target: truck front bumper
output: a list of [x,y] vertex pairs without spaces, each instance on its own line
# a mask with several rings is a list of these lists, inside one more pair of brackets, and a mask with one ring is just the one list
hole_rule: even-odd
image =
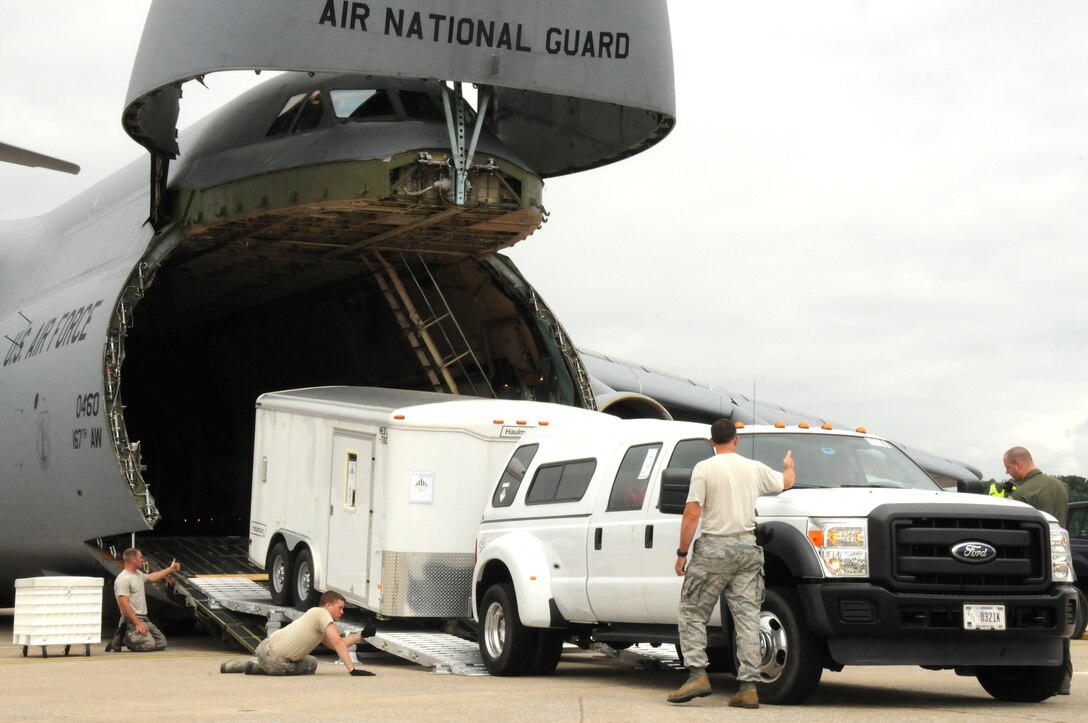
[[[1072,634],[1076,617],[1076,592],[1073,586],[1053,586],[1044,593],[1029,595],[998,594],[994,595],[913,593],[899,593],[865,583],[836,583],[804,585],[800,589],[807,621],[813,633],[827,640],[832,658],[839,664],[904,664],[945,667],[983,665],[1059,665],[1062,661],[1062,639]],[[998,631],[965,630],[963,626],[963,604],[1005,605],[1006,630]]]

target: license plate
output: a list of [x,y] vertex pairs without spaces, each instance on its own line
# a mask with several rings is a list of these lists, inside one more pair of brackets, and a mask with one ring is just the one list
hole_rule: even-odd
[[963,626],[965,630],[1006,630],[1005,605],[990,605],[964,604],[963,609]]

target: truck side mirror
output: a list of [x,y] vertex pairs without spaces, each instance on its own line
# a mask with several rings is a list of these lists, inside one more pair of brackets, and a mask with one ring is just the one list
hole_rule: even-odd
[[683,514],[691,481],[692,469],[680,468],[663,470],[659,502],[659,510],[666,514]]
[[957,479],[957,493],[964,493],[980,494],[984,495],[988,494],[988,484],[980,480],[971,480]]

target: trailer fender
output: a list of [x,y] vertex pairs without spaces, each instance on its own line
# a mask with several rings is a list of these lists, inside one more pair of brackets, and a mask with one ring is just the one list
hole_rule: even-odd
[[481,538],[481,547],[474,572],[472,591],[472,605],[473,617],[478,620],[479,612],[479,599],[485,592],[481,585],[487,575],[493,574],[497,565],[509,572],[509,581],[514,585],[520,622],[527,627],[549,627],[552,623],[552,594],[550,568],[545,553],[538,539],[526,533],[513,533],[500,536],[490,543]]

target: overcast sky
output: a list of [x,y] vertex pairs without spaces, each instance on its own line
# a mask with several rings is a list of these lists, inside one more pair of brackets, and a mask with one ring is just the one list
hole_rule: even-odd
[[[678,127],[650,151],[610,167],[549,181],[543,198],[552,218],[510,254],[582,346],[849,424],[976,465],[988,476],[1004,477],[1000,456],[1010,445],[1027,445],[1041,470],[1055,474],[1088,474],[1088,329],[1085,287],[1088,185],[1088,57],[1083,49],[1088,7],[1084,2],[806,1],[791,2],[673,2],[670,9],[675,60]],[[122,107],[148,1],[69,0],[45,5],[4,1],[0,49],[0,140],[79,163],[80,176],[0,165],[0,219],[43,213],[143,152],[120,128]],[[182,128],[254,82],[249,73],[208,77],[209,91],[189,83],[182,104]]]

